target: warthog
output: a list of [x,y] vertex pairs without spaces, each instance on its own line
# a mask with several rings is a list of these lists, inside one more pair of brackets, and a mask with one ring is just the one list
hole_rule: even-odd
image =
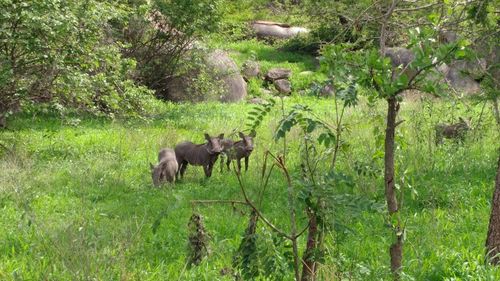
[[217,161],[219,155],[222,151],[221,141],[224,137],[224,134],[221,134],[217,137],[212,137],[205,133],[205,138],[207,142],[203,144],[194,144],[191,142],[186,141],[179,144],[175,147],[175,151],[177,159],[179,166],[178,175],[180,172],[180,177],[182,178],[184,174],[188,164],[196,166],[203,166],[206,178],[211,176],[214,163]]
[[151,162],[150,164],[152,175],[153,182],[154,186],[158,186],[164,182],[167,181],[171,183],[175,182],[175,178],[178,168],[178,164],[174,150],[169,148],[165,148],[160,150],[158,157],[158,163],[155,167]]
[[[254,148],[253,139],[256,135],[256,131],[251,131],[250,135],[246,135],[239,131],[239,136],[241,140],[235,142],[229,139],[224,139],[221,143],[223,147],[223,154],[227,157],[226,161],[227,169],[230,170],[230,164],[232,160],[236,160],[237,164],[238,172],[241,171],[241,159],[245,157],[245,172],[248,168],[249,157],[252,152]],[[223,169],[223,162],[225,161],[221,158],[221,173]]]
[[465,137],[467,131],[471,129],[470,119],[464,119],[461,117],[459,117],[459,122],[451,124],[443,124],[443,123],[435,125],[436,137],[436,144],[442,144],[444,138],[451,139],[457,139],[463,141]]

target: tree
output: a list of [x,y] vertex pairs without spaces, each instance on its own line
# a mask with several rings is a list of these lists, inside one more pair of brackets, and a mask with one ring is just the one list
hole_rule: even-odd
[[[397,33],[397,27],[413,25],[411,18],[403,14],[415,11],[420,13],[435,6],[430,4],[415,7],[413,3],[394,0],[382,2],[375,7],[380,14],[375,18],[379,25],[378,48],[369,48],[365,51],[357,49],[356,44],[343,44],[331,45],[324,48],[323,55],[333,74],[340,79],[348,80],[350,76],[355,76],[359,84],[364,86],[369,90],[369,99],[384,99],[387,103],[387,110],[384,149],[384,188],[388,212],[388,222],[392,230],[393,242],[389,249],[391,270],[396,280],[400,278],[402,268],[403,248],[405,228],[400,215],[401,202],[398,202],[398,193],[403,191],[397,189],[397,178],[395,174],[395,134],[397,127],[403,120],[397,121],[398,114],[403,92],[410,89],[417,89],[424,92],[436,94],[440,86],[436,66],[453,58],[458,59],[465,57],[466,41],[459,41],[448,44],[441,43],[437,40],[442,23],[440,19],[447,17],[443,13],[430,16],[428,24],[434,28],[426,28],[422,23],[418,23],[416,28],[407,33],[405,38],[395,38]],[[402,41],[404,39],[405,48],[397,47],[386,47]]]
[[500,264],[500,157],[499,155],[498,165],[495,182],[495,187],[492,202],[492,206],[487,237],[486,244],[486,248],[487,252],[486,255],[490,263],[496,265]]

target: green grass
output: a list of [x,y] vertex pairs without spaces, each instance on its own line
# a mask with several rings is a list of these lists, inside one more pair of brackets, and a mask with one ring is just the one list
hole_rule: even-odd
[[[245,40],[227,43],[222,41],[214,40],[210,43],[212,48],[221,48],[227,51],[240,68],[247,60],[254,60],[258,62],[260,66],[262,77],[266,74],[269,69],[274,68],[283,68],[290,69],[292,72],[290,79],[293,91],[300,94],[309,94],[313,82],[321,82],[327,79],[326,75],[320,72],[316,71],[318,67],[315,63],[314,57],[310,55],[281,50],[277,49],[273,46],[264,42],[253,39],[251,40]],[[255,79],[250,82],[254,88],[266,88],[266,86],[261,79]],[[274,86],[270,84],[267,88],[273,90]],[[255,91],[250,90],[250,95],[255,94]]]
[[[174,186],[167,185],[160,189],[153,189],[148,164],[155,161],[158,150],[162,147],[171,147],[183,140],[203,141],[203,133],[218,134],[241,130],[251,104],[164,104],[150,121],[113,121],[80,116],[81,122],[74,127],[49,114],[41,114],[34,116],[18,115],[10,119],[11,131],[0,132],[0,142],[11,148],[13,152],[2,151],[0,162],[0,280],[232,280],[219,274],[220,269],[231,266],[232,256],[239,244],[248,219],[229,206],[217,205],[193,207],[189,201],[197,199],[241,199],[236,177],[231,173],[220,174],[217,164],[212,178],[205,181],[201,167],[189,167],[185,179]],[[431,137],[433,124],[452,115],[479,116],[480,105],[448,107],[444,102],[425,103],[414,102],[402,104],[401,117],[406,120],[399,128],[397,158],[398,183],[403,172],[407,170],[405,180],[418,192],[417,197],[405,186],[403,219],[408,223],[404,252],[405,280],[499,280],[500,270],[484,265],[483,258],[497,152],[498,136],[493,128],[493,116],[485,111],[482,128],[474,133],[478,140],[471,140],[472,136],[463,144],[448,143],[436,148]],[[385,107],[382,102],[372,108],[362,104],[346,113],[346,121],[350,130],[345,137],[351,148],[339,158],[339,169],[354,178],[355,187],[336,190],[340,194],[348,194],[373,200],[382,209],[359,211],[347,224],[328,235],[326,259],[320,270],[322,280],[331,280],[332,276],[353,280],[385,280],[389,278],[388,250],[391,230],[384,226],[385,208],[381,172],[374,177],[358,175],[353,169],[355,161],[370,162],[382,147],[373,128],[383,132]],[[210,237],[211,256],[199,266],[185,269],[188,219],[194,211],[202,214]],[[257,132],[256,149],[251,158],[250,171],[243,177],[251,195],[255,197],[264,150],[280,151],[280,146],[271,140],[280,113],[274,110]],[[289,229],[285,185],[282,176],[277,172],[272,175],[261,210],[279,227]],[[286,99],[286,107],[296,103],[309,105],[322,117],[330,121],[333,117],[333,101],[302,97]],[[298,171],[300,134],[294,129],[289,136],[289,161],[292,171]],[[333,216],[341,221],[348,211],[341,208]],[[376,157],[372,165],[382,170],[382,159]],[[304,213],[299,213],[299,226],[305,225]],[[258,233],[268,235],[261,224]],[[286,279],[290,279],[293,273],[289,271]],[[303,237],[300,242],[301,249],[305,242]]]

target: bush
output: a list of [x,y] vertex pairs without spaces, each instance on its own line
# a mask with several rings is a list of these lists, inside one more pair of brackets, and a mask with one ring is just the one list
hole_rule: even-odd
[[98,1],[88,1],[82,2],[53,0],[41,1],[19,1],[5,0],[0,2],[0,39],[0,91],[3,93],[0,98],[0,119],[1,119],[32,104],[44,103],[57,104],[56,108],[70,107],[95,113],[115,114],[120,113],[138,113],[143,107],[142,103],[150,97],[150,91],[142,87],[138,87],[130,78],[135,65],[133,60],[123,58],[117,45],[106,42],[103,27],[108,27],[108,21],[120,15],[123,11],[120,7]]

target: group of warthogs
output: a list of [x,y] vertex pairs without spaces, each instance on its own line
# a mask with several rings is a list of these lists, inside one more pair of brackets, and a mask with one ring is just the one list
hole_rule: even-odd
[[[225,138],[223,133],[216,137],[213,137],[206,133],[204,135],[206,142],[201,144],[197,144],[187,141],[178,144],[174,149],[166,148],[161,149],[158,155],[158,159],[159,163],[156,165],[150,164],[151,168],[153,183],[156,187],[167,181],[173,183],[177,178],[182,178],[189,163],[194,166],[203,166],[204,172],[206,177],[211,177],[213,166],[218,159],[219,155],[224,156],[226,161],[227,169],[230,170],[230,165],[232,160],[236,160],[238,172],[241,170],[241,159],[245,158],[245,171],[248,170],[249,157],[254,149],[253,139],[256,135],[256,131],[252,131],[247,135],[239,131],[240,140],[235,141]],[[223,168],[224,159],[221,159],[221,173]]]
[[[230,170],[230,165],[232,160],[236,160],[238,172],[241,170],[241,159],[245,158],[245,171],[248,170],[249,157],[254,149],[253,139],[256,135],[256,131],[252,131],[247,135],[239,131],[240,140],[236,141],[224,138],[224,133],[214,138],[205,133],[205,143],[197,144],[187,141],[178,144],[175,149],[165,148],[161,149],[158,155],[158,159],[159,163],[156,165],[150,164],[152,173],[153,185],[158,186],[166,181],[173,182],[180,177],[182,178],[189,163],[194,166],[203,166],[204,172],[206,177],[211,177],[213,166],[221,154],[221,173],[223,169],[224,157],[227,165],[227,169]],[[471,130],[470,118],[464,119],[460,117],[459,122],[450,124],[439,123],[435,127],[436,134],[435,138],[436,144],[441,144],[445,138],[459,140],[463,140],[467,131]]]

